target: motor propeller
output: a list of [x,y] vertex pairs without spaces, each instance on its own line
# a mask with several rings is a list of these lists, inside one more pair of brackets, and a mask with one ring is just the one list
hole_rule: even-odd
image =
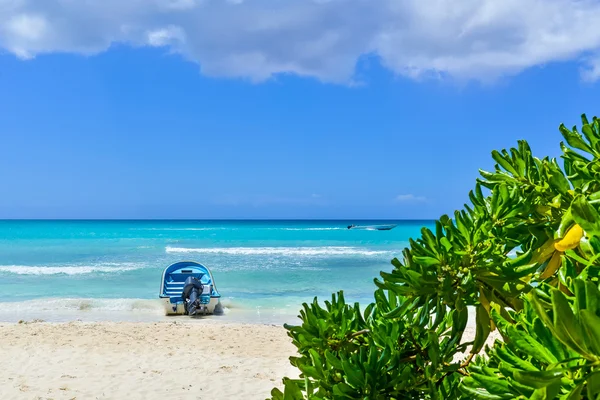
[[192,316],[197,314],[197,312],[201,305],[200,298],[200,294],[202,294],[204,290],[204,286],[200,280],[196,277],[190,276],[185,281],[183,290],[182,295],[184,302],[185,313]]

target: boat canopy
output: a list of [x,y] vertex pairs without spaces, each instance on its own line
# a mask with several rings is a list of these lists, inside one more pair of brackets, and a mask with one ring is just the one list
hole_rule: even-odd
[[192,276],[198,279],[204,285],[211,285],[212,289],[211,297],[221,297],[217,290],[210,270],[202,264],[192,261],[181,261],[171,265],[164,270],[161,282],[160,293],[160,298],[170,298],[171,302],[173,303],[182,301],[182,292],[186,279]]

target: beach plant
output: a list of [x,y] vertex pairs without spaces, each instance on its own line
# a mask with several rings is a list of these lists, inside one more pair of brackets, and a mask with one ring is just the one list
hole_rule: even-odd
[[466,396],[482,399],[550,399],[556,398],[573,399],[600,399],[600,292],[596,283],[576,278],[573,282],[575,295],[570,298],[558,289],[549,288],[550,297],[545,290],[542,296],[533,293],[525,299],[524,310],[512,314],[514,323],[509,322],[494,310],[492,316],[504,340],[497,340],[485,357],[479,356],[468,368],[469,375],[461,381],[461,389]]
[[[440,391],[446,395],[456,390],[457,381],[449,387],[432,387],[433,382],[453,373],[452,359],[457,347],[467,347],[457,342],[458,335],[455,331],[465,329],[467,321],[466,309],[447,313],[438,320],[431,322],[426,305],[417,313],[402,313],[396,318],[388,318],[390,310],[396,310],[406,300],[389,291],[384,298],[384,290],[377,290],[378,306],[371,304],[362,313],[356,303],[352,306],[345,304],[342,292],[332,296],[332,302],[326,301],[323,309],[316,300],[311,305],[305,304],[301,314],[303,325],[287,327],[300,356],[291,358],[291,363],[298,368],[304,378],[295,380],[285,379],[286,387],[297,393],[297,397],[286,397],[275,389],[273,395],[275,399],[295,398],[302,399],[302,390],[311,399],[351,398],[390,399],[413,399],[423,392]],[[423,379],[425,375],[437,379]]]
[[[519,140],[517,148],[491,152],[496,164],[492,172],[482,171],[464,209],[436,220],[434,229],[422,228],[420,238],[411,239],[401,258],[392,259],[393,270],[375,280],[374,301],[362,310],[359,306],[346,304],[341,292],[323,307],[316,300],[301,311],[301,326],[285,326],[300,354],[290,360],[300,371],[300,379],[284,379],[284,390],[273,389],[271,399],[426,399],[469,398],[501,399],[508,398],[594,398],[599,360],[595,348],[577,345],[578,340],[597,340],[593,315],[600,316],[593,303],[600,270],[600,120],[589,120],[583,115],[581,132],[561,125],[559,129],[566,143],[561,142],[563,169],[555,159],[534,157],[527,142]],[[556,321],[574,321],[575,328],[587,333],[574,339],[568,329],[563,337],[556,333]],[[469,317],[469,309],[475,309],[475,338],[471,341],[462,340]],[[480,356],[490,333],[497,329],[502,336],[489,350],[487,357]],[[539,336],[549,332],[556,342],[552,347]],[[534,351],[541,343],[546,350],[546,359]],[[511,354],[513,365],[501,357]]]

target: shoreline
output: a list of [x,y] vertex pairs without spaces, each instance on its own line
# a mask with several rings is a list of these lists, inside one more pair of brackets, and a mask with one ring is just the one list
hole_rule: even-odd
[[16,323],[20,321],[42,320],[43,322],[64,323],[73,321],[96,322],[169,322],[178,320],[205,321],[217,321],[221,323],[243,323],[275,325],[283,326],[284,323],[292,323],[301,322],[298,318],[301,304],[278,308],[262,306],[253,307],[244,305],[233,304],[229,302],[225,303],[225,313],[221,315],[207,315],[194,318],[182,315],[174,316],[166,316],[162,302],[156,299],[137,299],[133,298],[125,299],[97,298],[41,298],[27,301],[0,302],[0,323]]

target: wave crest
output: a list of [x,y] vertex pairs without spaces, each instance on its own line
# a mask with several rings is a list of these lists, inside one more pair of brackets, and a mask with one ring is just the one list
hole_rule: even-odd
[[0,265],[0,272],[22,275],[57,275],[61,274],[70,275],[77,275],[95,273],[117,273],[135,270],[142,268],[142,265],[131,263],[114,264],[108,263],[107,264],[91,265],[92,266],[80,265],[48,266],[7,265]]
[[364,256],[373,256],[378,255],[391,254],[391,251],[372,250],[356,247],[329,246],[321,247],[236,247],[214,248],[192,248],[176,247],[166,246],[166,253],[189,253],[212,254],[239,255],[270,255],[293,256],[351,256],[355,255]]

